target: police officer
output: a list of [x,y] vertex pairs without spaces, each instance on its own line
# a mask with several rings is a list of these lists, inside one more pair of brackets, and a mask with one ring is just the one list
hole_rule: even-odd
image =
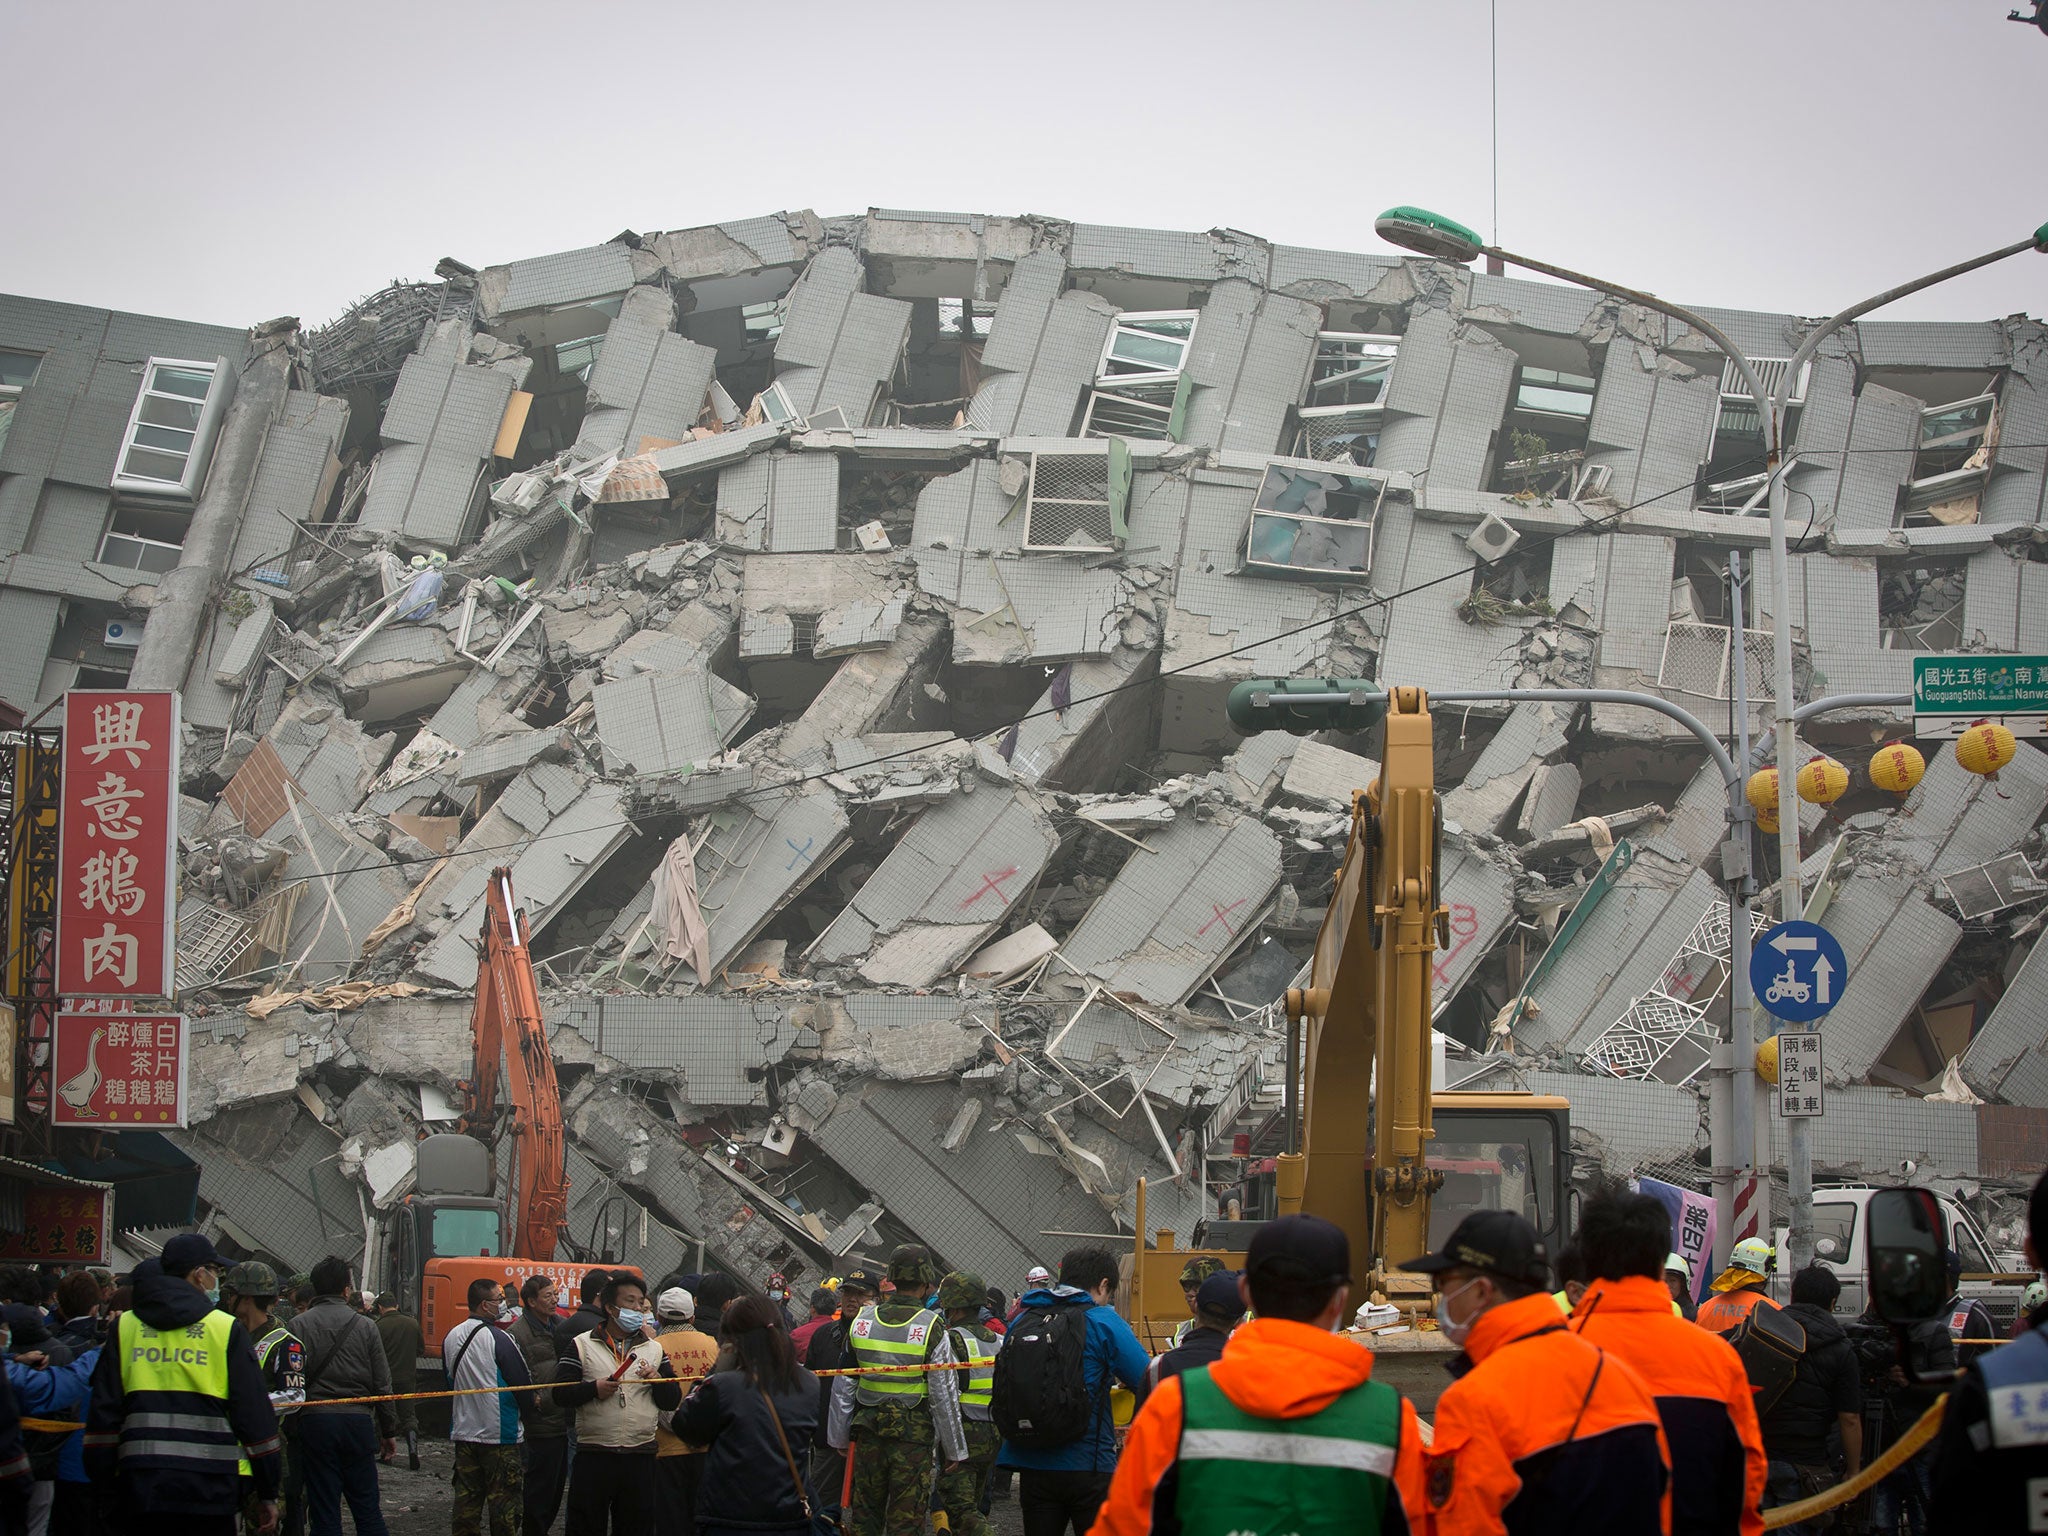
[[95,1371],[84,1440],[85,1467],[91,1479],[112,1490],[119,1530],[149,1530],[156,1536],[231,1536],[240,1504],[238,1474],[245,1462],[254,1490],[258,1529],[275,1530],[281,1458],[276,1419],[247,1329],[236,1318],[214,1307],[227,1265],[204,1236],[184,1233],[164,1245],[158,1273],[142,1275]]
[[[1979,1352],[1950,1396],[1936,1442],[1928,1534],[2048,1531],[2048,1309],[2037,1309],[2028,1317],[2029,1330],[2008,1345]],[[2030,1192],[2025,1253],[2029,1267],[2039,1268],[2048,1252],[2048,1174]]]
[[987,1536],[989,1526],[983,1503],[988,1476],[1001,1445],[1001,1435],[992,1420],[991,1409],[995,1355],[1002,1341],[982,1320],[987,1289],[978,1275],[955,1271],[940,1280],[937,1301],[946,1314],[950,1346],[956,1360],[976,1362],[962,1375],[958,1390],[967,1454],[965,1461],[941,1474],[936,1485],[937,1500],[953,1536]]
[[1198,1299],[1203,1282],[1213,1275],[1224,1271],[1226,1267],[1221,1260],[1212,1256],[1204,1256],[1190,1259],[1184,1266],[1178,1278],[1190,1316],[1177,1326],[1172,1336],[1170,1347],[1177,1348],[1185,1343],[1191,1331],[1199,1325]]
[[[301,1343],[273,1314],[280,1283],[274,1270],[267,1264],[250,1260],[233,1266],[222,1283],[220,1306],[241,1324],[253,1342],[256,1359],[274,1409],[281,1410],[304,1401],[304,1351]],[[242,1523],[245,1535],[260,1528],[253,1487],[245,1489]],[[281,1436],[283,1488],[290,1490],[292,1448]],[[285,1509],[279,1519],[288,1520],[291,1514]]]
[[[939,1446],[948,1472],[967,1459],[968,1450],[961,1424],[958,1382],[954,1370],[917,1370],[837,1378],[830,1415],[835,1426],[850,1419],[853,1466],[851,1500],[847,1512],[851,1536],[916,1536],[923,1529],[932,1491],[934,1442]],[[846,1330],[850,1364],[863,1369],[949,1364],[955,1359],[942,1319],[921,1303],[938,1278],[927,1249],[906,1243],[895,1250],[885,1272],[896,1293],[887,1300],[863,1306]]]

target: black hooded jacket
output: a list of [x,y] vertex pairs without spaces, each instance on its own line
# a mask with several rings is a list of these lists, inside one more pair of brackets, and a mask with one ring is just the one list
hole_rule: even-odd
[[[85,1465],[89,1478],[124,1495],[128,1511],[232,1516],[241,1506],[235,1464],[222,1462],[220,1471],[203,1470],[196,1464],[122,1466],[118,1452],[120,1430],[127,1411],[123,1352],[117,1339],[110,1339],[100,1356],[93,1378],[84,1443]],[[275,1500],[279,1488],[281,1463],[277,1420],[247,1332],[237,1321],[227,1335],[228,1381],[227,1423],[244,1447],[258,1499]],[[155,1330],[185,1329],[201,1323],[214,1308],[205,1295],[184,1279],[155,1274],[142,1275],[136,1282],[132,1309],[142,1323]]]
[[1793,1302],[1784,1310],[1806,1330],[1806,1348],[1791,1385],[1768,1411],[1760,1414],[1760,1427],[1769,1459],[1811,1466],[1827,1465],[1829,1458],[1829,1434],[1838,1427],[1838,1415],[1861,1413],[1863,1397],[1859,1362],[1844,1327],[1833,1314],[1813,1303]]

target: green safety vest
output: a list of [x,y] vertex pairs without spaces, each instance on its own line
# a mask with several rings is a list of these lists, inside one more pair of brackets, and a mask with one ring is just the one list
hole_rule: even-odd
[[[847,1339],[858,1367],[921,1365],[929,1355],[933,1331],[944,1326],[937,1313],[923,1308],[906,1322],[891,1325],[881,1320],[876,1305],[864,1306],[849,1329]],[[919,1370],[857,1377],[856,1402],[867,1407],[923,1400],[927,1390],[927,1373]]]
[[1183,1426],[1179,1443],[1177,1513],[1186,1536],[1378,1536],[1395,1465],[1400,1427],[1400,1395],[1386,1385],[1371,1380],[1341,1395],[1319,1413],[1301,1419],[1266,1419],[1247,1414],[1230,1401],[1203,1367],[1182,1373]]
[[122,1314],[117,1332],[124,1409],[118,1439],[119,1465],[124,1469],[146,1467],[176,1468],[205,1475],[247,1475],[250,1469],[228,1417],[230,1336],[236,1324],[232,1315],[215,1310],[187,1327],[168,1330],[151,1329],[133,1310]]
[[964,1327],[951,1332],[958,1360],[975,1362],[965,1374],[959,1395],[959,1402],[963,1419],[978,1422],[990,1422],[997,1344],[983,1340]]

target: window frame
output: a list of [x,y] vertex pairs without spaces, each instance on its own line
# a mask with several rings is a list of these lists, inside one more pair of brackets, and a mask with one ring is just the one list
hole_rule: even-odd
[[[1322,583],[1370,581],[1379,517],[1384,506],[1387,483],[1385,475],[1367,472],[1365,465],[1339,467],[1341,462],[1272,456],[1263,465],[1259,484],[1254,490],[1247,519],[1242,568],[1244,572]],[[1302,530],[1311,525],[1364,533],[1363,565],[1359,569],[1323,567],[1260,559],[1256,554],[1260,520],[1278,520]],[[1354,495],[1371,488],[1370,507],[1360,518],[1335,518],[1262,506],[1275,473],[1283,475],[1319,475],[1351,482]]]
[[[1402,338],[1399,334],[1334,331],[1318,331],[1304,410],[1339,406],[1358,408],[1383,408]],[[1370,400],[1354,400],[1348,397],[1348,387],[1377,373],[1380,385]]]
[[[233,385],[233,375],[225,356],[209,361],[151,356],[144,362],[139,386],[116,455],[110,488],[128,495],[189,503],[198,500]],[[138,432],[190,434],[182,450],[183,470],[176,480],[129,471],[129,459],[137,451],[168,456],[181,451],[168,446],[138,441]],[[191,404],[196,398],[200,406],[190,428],[143,420],[151,402],[159,400]],[[157,387],[159,373],[170,370],[207,374],[209,383],[203,396]]]
[[[1113,318],[1098,359],[1096,387],[1113,389],[1135,383],[1175,383],[1184,371],[1199,324],[1200,311],[1190,310],[1118,312]],[[1179,356],[1171,366],[1146,366],[1147,359],[1116,358],[1114,354],[1119,339],[1127,334],[1179,346]],[[1156,330],[1140,322],[1179,322],[1185,320],[1188,331],[1183,338]]]

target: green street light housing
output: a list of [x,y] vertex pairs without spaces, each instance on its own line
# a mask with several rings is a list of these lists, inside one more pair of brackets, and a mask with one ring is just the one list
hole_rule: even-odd
[[1483,252],[1484,242],[1475,230],[1427,210],[1405,205],[1386,210],[1375,221],[1375,232],[1388,242],[1433,258],[1461,264],[1470,263]]
[[[2043,223],[2034,233],[2034,246],[2037,251],[2048,255],[2048,223]],[[2048,11],[2044,11],[2044,19],[2048,19]]]
[[[1273,729],[1303,736],[1325,731],[1360,732],[1374,728],[1384,720],[1387,708],[1386,693],[1373,682],[1359,679],[1295,678],[1246,680],[1234,686],[1227,697],[1226,712],[1231,725],[1243,736]],[[1295,695],[1308,695],[1306,701],[1296,701]]]

